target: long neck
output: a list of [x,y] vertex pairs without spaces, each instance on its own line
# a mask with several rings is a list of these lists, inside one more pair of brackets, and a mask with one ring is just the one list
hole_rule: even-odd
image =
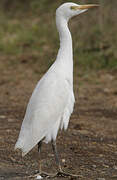
[[61,61],[65,61],[63,62],[67,61],[66,66],[68,63],[70,67],[71,65],[71,69],[73,69],[73,59],[72,44],[72,39],[71,34],[69,30],[67,20],[66,21],[63,17],[57,16],[56,17],[56,21],[57,29],[59,33],[60,41],[60,46],[57,57],[57,60]]

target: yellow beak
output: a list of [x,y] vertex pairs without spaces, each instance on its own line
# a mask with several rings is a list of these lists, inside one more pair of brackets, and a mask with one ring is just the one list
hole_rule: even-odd
[[88,5],[83,5],[75,6],[71,6],[71,9],[74,10],[82,10],[96,7],[100,7],[99,6],[98,4],[86,4]]

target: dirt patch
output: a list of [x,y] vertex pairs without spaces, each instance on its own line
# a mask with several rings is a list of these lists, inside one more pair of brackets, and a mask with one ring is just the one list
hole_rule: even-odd
[[[91,73],[86,76],[84,75],[79,78],[75,76],[74,86],[76,97],[76,102],[74,112],[71,118],[68,130],[65,132],[60,132],[57,139],[58,149],[60,156],[63,169],[79,175],[79,180],[108,180],[117,179],[117,88],[117,72],[108,72],[102,71],[100,72]],[[24,114],[26,105],[37,80],[41,75],[41,74],[37,77],[30,69],[26,70],[24,74],[20,74],[21,70],[20,67],[18,71],[12,70],[2,72],[3,78],[0,79],[1,92],[0,97],[0,180],[22,180],[29,179],[28,176],[38,169],[38,159],[37,146],[26,156],[22,159],[20,152],[14,152],[14,145],[17,139],[19,131]],[[55,172],[56,168],[53,153],[50,145],[45,145],[44,143],[42,151],[42,162],[44,171]],[[53,179],[65,179],[61,177]],[[78,82],[83,82],[79,86]],[[65,178],[69,180],[73,178]]]

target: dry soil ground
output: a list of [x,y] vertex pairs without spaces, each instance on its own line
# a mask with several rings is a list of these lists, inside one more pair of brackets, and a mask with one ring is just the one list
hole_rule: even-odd
[[[77,73],[75,73],[74,88],[75,90],[76,100],[74,112],[71,117],[69,127],[66,132],[60,132],[57,139],[58,149],[60,156],[63,169],[79,175],[79,180],[117,180],[117,71],[112,72],[100,71],[101,72],[92,73],[78,77]],[[34,173],[34,171],[38,169],[38,158],[37,147],[34,148],[29,154],[22,158],[20,152],[14,152],[14,145],[18,136],[19,131],[29,97],[35,84],[41,75],[32,76],[31,66],[30,68],[25,64],[17,69],[15,65],[1,71],[0,84],[1,88],[0,93],[0,180],[24,180],[29,179],[28,176]],[[51,145],[45,145],[44,143],[42,151],[42,161],[44,170],[50,172],[56,172],[56,166],[54,161],[54,157],[52,152]],[[63,180],[63,177],[53,178],[57,180]],[[74,178],[65,178],[69,180]]]

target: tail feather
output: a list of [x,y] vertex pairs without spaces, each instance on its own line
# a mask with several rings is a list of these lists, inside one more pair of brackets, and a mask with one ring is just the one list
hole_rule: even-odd
[[20,150],[22,154],[22,158],[23,157],[28,153],[28,151],[24,151],[24,150],[21,144],[17,141],[15,145],[14,150]]

